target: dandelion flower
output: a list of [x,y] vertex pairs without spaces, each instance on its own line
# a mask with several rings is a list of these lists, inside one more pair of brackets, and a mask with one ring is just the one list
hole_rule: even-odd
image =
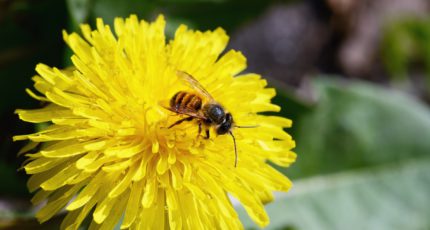
[[[164,33],[165,21],[162,15],[150,24],[132,15],[127,19],[117,18],[114,22],[114,32],[98,18],[95,31],[87,25],[81,25],[82,35],[64,33],[64,39],[74,54],[71,58],[73,66],[64,70],[40,64],[35,67],[38,75],[33,77],[35,91],[27,90],[30,96],[45,103],[45,108],[15,111],[23,121],[35,123],[48,123],[47,128],[35,133],[15,136],[13,140],[29,140],[30,144],[21,151],[26,153],[27,159],[23,167],[27,174],[31,175],[28,181],[28,189],[35,194],[31,201],[35,204],[43,204],[36,216],[40,222],[44,222],[63,210],[67,213],[61,225],[62,229],[77,229],[87,216],[91,216],[90,228],[111,229],[121,221],[121,229],[243,229],[229,197],[234,197],[242,204],[254,222],[263,227],[270,222],[263,205],[273,199],[272,191],[287,191],[292,183],[267,162],[287,166],[294,162],[296,155],[291,150],[295,144],[290,135],[282,130],[292,125],[290,120],[276,116],[262,116],[260,112],[279,111],[279,107],[269,102],[275,94],[275,89],[266,88],[266,81],[256,74],[240,74],[246,67],[246,58],[239,52],[231,50],[222,55],[229,39],[223,29],[204,32],[190,30],[184,25],[179,26],[172,40],[167,42]],[[210,138],[206,139],[199,135],[196,121],[184,122],[172,128],[167,127],[184,116],[172,112],[160,105],[161,101],[169,100],[176,92],[193,90],[178,78],[177,71],[184,71],[194,76],[207,91],[228,111],[232,114],[237,125],[256,126],[248,129],[233,128],[238,150],[238,163],[236,168],[233,141],[229,135],[216,135],[212,126]]]

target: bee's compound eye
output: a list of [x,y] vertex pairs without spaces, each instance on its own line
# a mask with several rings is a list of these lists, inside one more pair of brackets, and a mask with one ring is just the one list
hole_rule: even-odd
[[216,131],[218,135],[222,135],[227,133],[231,129],[233,122],[233,121],[232,117],[230,113],[227,113],[225,117],[224,123],[223,121],[219,126],[218,126]]
[[211,120],[217,124],[219,124],[223,122],[225,118],[225,113],[223,109],[220,105],[212,104],[213,105],[208,105],[210,106],[208,109],[208,114],[207,114]]

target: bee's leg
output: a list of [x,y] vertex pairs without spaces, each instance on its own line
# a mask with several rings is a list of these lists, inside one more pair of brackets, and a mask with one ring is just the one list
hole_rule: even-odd
[[210,130],[208,129],[205,130],[206,135],[205,139],[209,139],[210,137]]
[[201,134],[202,128],[202,124],[201,120],[198,124],[198,133],[197,137],[199,137]]
[[180,124],[185,121],[190,121],[194,119],[194,117],[188,117],[181,119],[177,121],[168,127],[168,129],[169,129],[175,126]]

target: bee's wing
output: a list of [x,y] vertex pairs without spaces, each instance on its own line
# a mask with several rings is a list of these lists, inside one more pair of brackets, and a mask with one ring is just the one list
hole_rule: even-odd
[[201,94],[207,98],[211,101],[215,101],[214,99],[206,89],[191,75],[183,71],[181,71],[177,70],[176,73],[178,77],[182,80],[188,85],[192,88],[196,90]]
[[166,100],[164,101],[159,102],[159,105],[165,109],[175,113],[189,116],[205,120],[207,118],[201,113],[193,109],[187,108],[182,108],[174,109],[176,108],[171,108],[168,103],[169,101]]
[[206,120],[206,118],[201,112],[193,110],[187,109],[182,109],[176,110],[170,109],[170,111],[175,112],[179,114],[182,114],[190,116],[196,118],[204,120]]
[[198,111],[187,109],[181,109],[175,110],[175,109],[164,107],[167,109],[177,114],[181,114],[196,118],[204,120],[206,120],[206,118],[203,114]]

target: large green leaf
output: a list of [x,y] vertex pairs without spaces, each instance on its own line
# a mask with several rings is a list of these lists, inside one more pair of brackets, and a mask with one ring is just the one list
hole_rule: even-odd
[[323,78],[316,81],[314,85],[314,92],[317,102],[313,110],[304,114],[295,121],[295,133],[293,133],[297,143],[296,151],[299,157],[297,163],[285,173],[295,178],[305,177],[315,175],[365,167],[400,161],[414,157],[428,156],[430,152],[430,110],[415,99],[397,91],[363,83],[331,80]]
[[[278,199],[267,207],[272,223],[267,229],[426,229],[430,228],[430,159],[430,112],[428,108],[414,99],[399,92],[362,83],[323,79],[316,80],[314,86],[317,102],[314,108],[296,120],[294,136],[297,142],[298,161],[289,169],[283,172],[295,179],[295,185],[289,194]],[[241,217],[248,228],[256,227],[246,216],[242,208],[238,208]]]
[[[296,182],[292,190],[288,195],[279,197],[274,203],[269,204],[266,208],[271,218],[271,223],[266,229],[301,229],[310,230],[314,229],[323,230],[346,229],[353,230],[357,229],[376,230],[430,229],[430,197],[430,158],[423,158],[385,166],[336,174],[305,179]],[[247,229],[257,228],[245,213],[244,209],[240,207],[238,211]]]

